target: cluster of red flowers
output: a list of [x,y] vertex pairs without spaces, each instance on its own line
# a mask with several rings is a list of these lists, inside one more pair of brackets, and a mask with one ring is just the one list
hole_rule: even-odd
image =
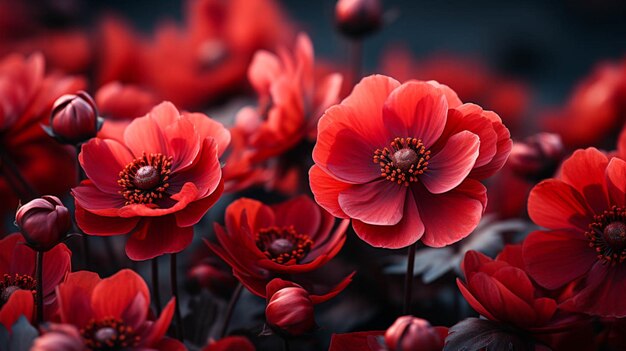
[[[0,191],[2,216],[15,221],[0,242],[0,349],[52,351],[170,350],[243,351],[286,349],[344,351],[553,350],[626,350],[626,233],[626,132],[616,136],[626,114],[626,64],[604,65],[578,88],[556,121],[552,116],[538,124],[550,131],[526,136],[522,127],[531,96],[527,85],[492,71],[478,62],[454,57],[416,60],[404,50],[388,51],[378,74],[362,75],[359,65],[330,69],[317,58],[309,35],[297,32],[279,6],[271,0],[187,0],[182,25],[159,24],[150,38],[138,34],[119,17],[101,17],[94,28],[49,29],[34,19],[41,14],[34,1],[0,2],[0,76]],[[357,50],[364,39],[383,25],[382,5],[376,0],[340,0],[335,7],[337,27]],[[216,109],[216,103],[237,96],[250,97],[234,109]],[[72,13],[47,3],[44,13],[72,18]],[[162,255],[170,258],[169,279],[163,279]],[[404,289],[393,276],[400,271],[405,275]],[[609,138],[615,151],[599,151]],[[386,249],[407,249],[406,258]],[[411,289],[422,274],[421,291]],[[169,281],[168,302],[160,300]],[[184,283],[177,275],[185,268]]]

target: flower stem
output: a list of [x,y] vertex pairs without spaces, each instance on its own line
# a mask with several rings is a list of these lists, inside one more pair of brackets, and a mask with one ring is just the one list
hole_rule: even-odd
[[43,304],[43,265],[44,251],[37,251],[36,258],[36,322],[39,326],[43,321],[44,317]]
[[152,286],[153,290],[152,293],[154,298],[154,302],[156,309],[157,315],[161,315],[161,304],[159,284],[159,275],[158,256],[151,260]]
[[[80,228],[76,225],[77,230],[82,234],[82,246],[84,258],[84,263],[86,271],[91,269],[91,264],[90,259],[91,255],[90,246],[88,240],[88,236],[84,234]],[[76,185],[79,185],[84,178],[84,176],[79,159],[79,155],[81,150],[80,144],[74,145],[75,151],[76,171],[77,169],[76,178]],[[107,240],[106,236],[103,240]]]
[[410,314],[411,306],[412,295],[413,279],[414,267],[415,255],[417,246],[417,242],[409,247],[407,255],[407,268],[405,278],[404,296],[403,315],[407,315]]
[[243,286],[240,282],[236,288],[229,302],[224,320],[222,327],[220,331],[220,339],[225,337],[236,305],[240,297],[243,290]]
[[170,255],[170,282],[171,286],[172,294],[175,299],[175,324],[176,338],[182,342],[184,338],[183,331],[182,318],[180,308],[180,301],[178,292],[177,269],[177,254],[174,253]]
[[283,340],[283,350],[286,351],[290,351],[290,348],[289,343],[287,339],[288,338],[282,338]]
[[350,57],[351,77],[352,84],[358,83],[360,79],[362,74],[363,60],[363,41],[359,39],[355,39],[350,41]]

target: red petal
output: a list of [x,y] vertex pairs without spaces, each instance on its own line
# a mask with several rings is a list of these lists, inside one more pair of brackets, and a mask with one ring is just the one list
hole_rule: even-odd
[[388,226],[397,224],[403,217],[404,205],[407,194],[407,187],[384,179],[361,185],[354,185],[339,194],[338,201],[341,208],[349,217],[356,219],[364,223],[374,225],[384,225]]
[[224,186],[221,180],[218,187],[211,195],[199,200],[190,203],[185,209],[175,213],[177,225],[180,227],[188,227],[197,224],[207,212],[217,201],[222,195]]
[[209,138],[213,139],[217,145],[218,155],[220,158],[227,148],[231,140],[231,133],[221,123],[216,121],[201,113],[184,113],[183,116],[189,119],[193,124],[196,131],[202,140]]
[[12,325],[16,322],[21,315],[25,316],[29,322],[33,320],[34,304],[34,299],[31,291],[23,290],[18,290],[11,294],[7,302],[0,308],[0,322],[7,330],[11,330]]
[[[136,273],[129,269],[122,269],[111,277],[103,279],[97,284],[93,290],[91,297],[91,304],[95,318],[100,319],[108,317],[120,318],[130,312],[126,309],[133,308],[141,308],[142,310],[130,314],[142,315],[144,319],[147,317],[150,300],[150,292],[144,280]],[[133,304],[138,294],[142,295],[146,303],[142,304]],[[133,327],[135,328],[143,323],[139,323]]]
[[423,236],[424,232],[424,225],[420,217],[413,195],[409,193],[406,197],[402,219],[397,224],[389,226],[380,225],[370,225],[357,220],[353,220],[353,228],[358,236],[363,240],[374,247],[378,247],[396,249],[405,247],[413,244]]
[[594,148],[587,148],[589,149],[575,151],[572,156],[563,162],[561,170],[561,175],[564,182],[569,184],[581,194],[596,214],[601,214],[610,207],[608,200],[605,177],[605,173],[608,163],[607,157],[601,152]]
[[401,85],[390,94],[384,106],[384,119],[386,127],[391,129],[390,132],[396,136],[401,137],[407,136],[421,139],[424,145],[428,148],[435,143],[442,133],[446,124],[448,105],[447,100],[442,91],[432,84],[425,82],[411,81]]
[[126,165],[133,161],[134,157],[126,147],[119,142],[109,139],[105,139],[93,138],[82,146],[79,156],[80,163],[87,176],[93,183],[97,187],[104,192],[112,194],[119,194],[120,187],[117,182],[119,178],[119,172],[123,170]]
[[608,189],[608,193],[612,204],[614,204],[623,208],[626,202],[626,162],[617,158],[612,158],[606,169],[605,175]]
[[329,212],[336,217],[344,218],[348,218],[348,215],[340,208],[338,201],[339,193],[349,188],[352,185],[340,181],[325,173],[319,166],[313,165],[309,171],[309,178],[311,190],[317,203]]
[[175,311],[175,298],[172,298],[165,307],[162,311],[159,317],[151,327],[151,329],[149,333],[143,341],[146,346],[150,346],[160,341],[164,337],[166,332],[170,325],[173,316]]
[[241,228],[244,224],[242,222],[242,214],[246,211],[246,216],[250,231],[252,234],[257,233],[259,229],[270,227],[275,225],[276,221],[274,211],[268,206],[259,201],[246,198],[240,198],[229,205],[226,210],[225,217],[226,230],[231,234],[241,230]]
[[149,154],[154,153],[159,153],[165,155],[170,155],[167,141],[162,128],[159,124],[156,119],[150,117],[150,114],[157,113],[165,108],[169,104],[163,103],[154,108],[147,116],[135,119],[126,127],[124,134],[124,140],[125,144],[130,150],[135,157],[141,157],[143,153]]
[[126,252],[129,258],[136,261],[141,261],[149,259],[165,254],[177,253],[185,249],[191,242],[193,238],[193,227],[177,227],[175,216],[164,216],[162,217],[156,217],[144,220],[144,224],[128,238],[126,245]]
[[530,217],[537,225],[552,229],[559,229],[574,228],[586,231],[589,224],[593,222],[593,215],[584,199],[578,191],[568,184],[556,179],[548,179],[540,183],[533,188],[528,199],[528,212]]
[[291,226],[292,224],[298,233],[306,234],[311,237],[317,232],[321,225],[322,215],[320,207],[316,203],[306,196],[299,196],[284,202],[277,205],[273,206],[275,217],[275,224],[280,227]]
[[500,118],[497,114],[491,111],[483,111],[483,116],[491,120],[493,128],[497,135],[496,152],[490,162],[484,165],[477,167],[470,173],[470,177],[477,179],[483,179],[491,176],[502,168],[506,162],[511,151],[513,144],[509,130],[505,127]]
[[603,264],[599,261],[595,263],[586,276],[583,289],[574,296],[573,301],[578,311],[596,316],[621,318],[626,317],[626,301],[623,293],[626,288],[626,269],[620,265],[614,266]]
[[556,289],[576,279],[586,273],[597,260],[595,251],[589,247],[587,239],[580,233],[573,231],[537,231],[530,234],[523,243],[523,256],[527,271],[531,277],[541,285],[549,289]]
[[102,216],[116,216],[118,209],[124,206],[125,202],[124,197],[119,194],[114,194],[101,191],[91,180],[85,180],[77,187],[72,189],[71,194],[79,205],[83,208],[95,214]]
[[429,161],[427,170],[419,178],[430,192],[434,194],[440,194],[451,190],[459,185],[468,175],[474,166],[479,154],[479,148],[481,141],[478,136],[468,131],[463,131],[449,138],[443,149],[433,156]]
[[83,327],[93,318],[93,314],[91,306],[91,297],[93,290],[100,281],[98,274],[86,271],[81,271],[68,274],[65,281],[57,287],[57,295],[59,306],[60,317],[62,322],[75,325],[79,328]]
[[136,218],[107,217],[96,215],[84,209],[77,203],[76,204],[75,214],[77,225],[84,233],[92,235],[107,236],[125,234],[136,228],[140,218]]
[[422,241],[425,245],[433,247],[442,247],[457,242],[471,233],[479,223],[485,208],[486,196],[486,190],[484,186],[475,180],[467,179],[456,188],[446,193],[434,195],[429,192],[423,187],[417,186],[413,188],[421,220],[425,228]]

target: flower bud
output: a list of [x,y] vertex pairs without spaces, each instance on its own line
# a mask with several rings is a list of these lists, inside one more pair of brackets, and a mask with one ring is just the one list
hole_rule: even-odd
[[17,212],[15,222],[20,230],[29,246],[38,251],[47,251],[51,249],[64,239],[71,226],[71,218],[68,210],[56,196],[44,196],[42,198],[35,199],[20,207]]
[[432,327],[428,321],[411,316],[401,316],[387,330],[384,336],[385,342],[390,351],[411,351],[415,350],[424,351],[440,351],[443,349],[445,338],[436,328]]
[[553,176],[564,156],[564,149],[563,144],[559,135],[550,133],[539,133],[528,138],[523,142],[515,142],[509,157],[509,164],[514,173],[520,177],[533,181],[537,181],[543,179],[548,178]]
[[304,289],[298,286],[290,286],[277,290],[269,299],[266,308],[266,320],[269,326],[275,331],[279,333],[285,333],[290,336],[297,336],[312,331],[316,326],[314,315],[314,308],[308,292]]
[[339,30],[346,36],[357,39],[365,36],[377,30],[380,26],[382,22],[382,7],[379,0],[339,0],[336,5],[335,12],[336,22]]
[[101,126],[101,121],[99,120],[96,105],[90,95],[83,91],[80,91],[76,94],[67,94],[60,97],[54,103],[50,119],[50,127],[44,128],[48,134],[54,137],[63,143],[72,144],[76,144],[84,142],[91,138],[95,137]]

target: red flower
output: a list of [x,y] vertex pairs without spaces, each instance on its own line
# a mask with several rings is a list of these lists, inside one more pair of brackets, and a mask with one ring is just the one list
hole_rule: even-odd
[[379,341],[383,338],[385,331],[368,331],[364,332],[359,332],[339,334],[332,334],[329,351],[387,351],[385,346]]
[[[33,55],[27,58],[17,55],[11,55],[0,61],[0,136],[0,145],[3,167],[13,164],[36,191],[48,194],[61,195],[74,183],[75,175],[74,160],[72,155],[43,131],[40,124],[47,124],[53,103],[60,96],[83,88],[84,82],[79,78],[44,74],[44,62],[41,55]],[[15,209],[18,202],[13,189],[7,181],[6,174],[0,176],[0,193],[3,199],[1,209]],[[29,200],[25,195],[21,200]]]
[[375,247],[402,248],[420,240],[428,246],[439,247],[451,244],[470,234],[477,225],[486,205],[485,187],[477,180],[488,177],[500,169],[506,160],[512,144],[508,131],[496,114],[471,104],[462,104],[454,92],[447,87],[434,82],[412,81],[402,84],[388,77],[375,75],[363,79],[343,102],[327,110],[319,123],[319,132],[313,155],[316,164],[310,169],[310,184],[316,200],[324,208],[337,217],[353,219],[353,227],[360,238]]
[[563,307],[586,313],[608,317],[626,317],[626,302],[621,293],[626,287],[626,241],[626,162],[618,158],[609,159],[594,147],[577,151],[563,163],[559,179],[546,180],[538,184],[531,192],[528,203],[528,213],[535,223],[550,230],[532,232],[524,242],[523,253],[528,272],[538,283],[549,289],[556,289],[574,281],[573,296]]
[[229,336],[214,342],[211,342],[201,351],[255,351],[256,350],[254,346],[247,338],[239,336]]
[[125,130],[123,144],[115,140],[95,138],[83,145],[79,160],[88,178],[71,191],[76,201],[76,216],[79,227],[87,234],[104,236],[131,233],[126,245],[126,253],[132,260],[145,260],[167,253],[180,252],[189,245],[193,236],[193,227],[216,201],[222,193],[223,183],[219,157],[229,143],[230,135],[222,125],[198,113],[182,114],[170,103],[161,103],[145,116],[134,120]]
[[57,291],[59,302],[61,323],[70,324],[79,330],[82,341],[86,348],[93,349],[100,349],[104,344],[111,345],[111,349],[140,350],[150,349],[167,350],[185,350],[184,346],[176,342],[164,338],[174,313],[174,299],[170,300],[157,320],[149,320],[150,293],[146,284],[140,276],[131,270],[123,269],[110,277],[101,280],[95,272],[81,271],[69,274],[64,282],[58,286]]
[[[269,188],[278,188],[288,193],[296,192],[299,180],[306,177],[302,174],[293,173],[303,164],[301,158],[289,159],[289,151],[295,150],[305,141],[315,139],[317,123],[320,117],[327,108],[338,102],[343,78],[337,73],[320,76],[315,72],[313,45],[306,34],[299,34],[292,54],[284,47],[278,48],[279,56],[263,50],[256,53],[248,71],[248,78],[258,95],[259,103],[257,108],[245,107],[239,111],[233,133],[240,134],[244,141],[241,145],[234,144],[247,150],[234,150],[225,170],[226,178],[237,177],[237,170],[241,170],[241,163],[249,162],[249,172],[254,172],[259,168],[266,169],[265,177],[257,178],[257,182],[270,183]],[[269,163],[269,158],[278,158]],[[291,177],[301,178],[295,180]]]
[[[517,258],[521,262],[521,248],[508,246],[495,261],[477,251],[469,251],[466,255],[462,265],[462,269],[466,278],[466,283],[457,278],[457,284],[464,297],[471,306],[475,310],[482,316],[490,320],[509,324],[525,330],[531,330],[546,327],[555,315],[557,308],[557,303],[554,299],[540,296],[532,281],[522,269],[517,267],[516,261],[509,262],[505,259]],[[511,250],[517,250],[519,255],[512,255]]]
[[[326,212],[305,196],[301,196],[270,207],[258,201],[244,198],[235,201],[226,208],[225,229],[216,223],[215,228],[219,245],[206,242],[212,250],[231,266],[236,277],[251,291],[259,296],[264,296],[267,283],[277,275],[295,275],[316,270],[335,256],[341,249],[346,239],[345,232],[349,222],[345,220],[331,233],[335,221],[333,216]],[[344,287],[350,282],[350,276],[340,284]]]
[[[9,330],[21,314],[31,321],[35,308],[34,296],[36,288],[35,271],[35,262],[36,252],[27,246],[23,237],[18,233],[14,233],[0,240],[0,274],[4,275],[0,283],[0,297],[1,301],[0,316],[0,322]],[[45,315],[48,320],[56,313],[56,303],[55,288],[64,278],[71,268],[71,251],[63,244],[59,244],[44,254],[43,285]]]
[[427,320],[422,319],[411,316],[402,316],[397,319],[392,326],[388,328],[384,335],[385,343],[390,351],[414,350],[427,351],[439,351],[443,350],[445,339],[448,333],[448,328],[442,327],[432,327]]

